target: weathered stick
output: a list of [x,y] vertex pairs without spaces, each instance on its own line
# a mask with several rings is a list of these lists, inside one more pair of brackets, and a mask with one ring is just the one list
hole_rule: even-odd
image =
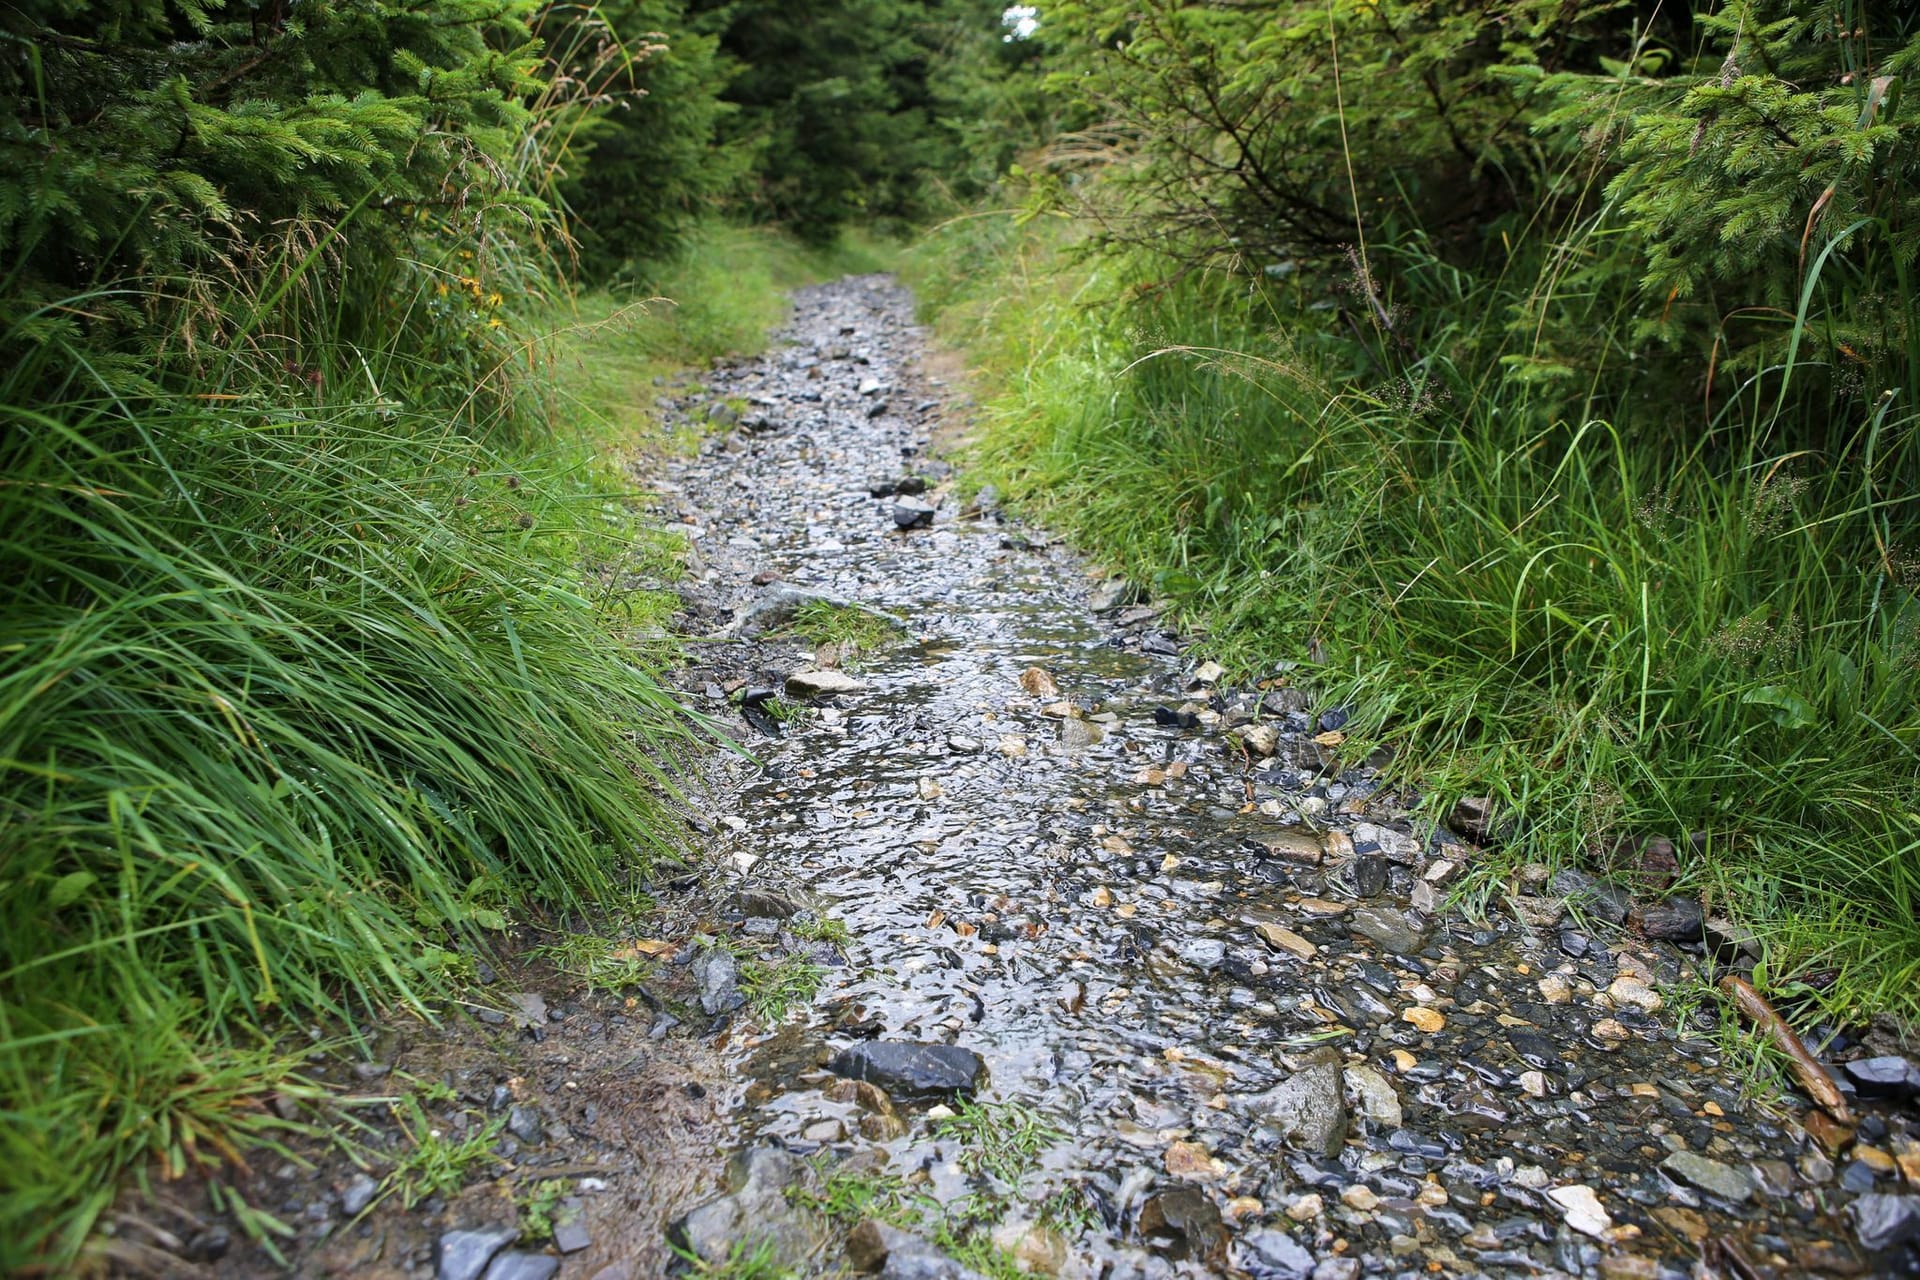
[[1802,1087],[1816,1104],[1841,1123],[1851,1125],[1853,1120],[1845,1098],[1825,1068],[1770,1003],[1747,980],[1729,974],[1720,980],[1719,987],[1732,1001],[1741,1014],[1765,1032],[1779,1049],[1787,1056]]

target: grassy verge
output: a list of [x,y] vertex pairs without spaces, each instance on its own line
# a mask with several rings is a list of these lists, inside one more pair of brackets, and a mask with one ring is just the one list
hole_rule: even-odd
[[942,227],[912,254],[908,273],[944,330],[978,365],[989,402],[972,457],[976,474],[1174,603],[1216,656],[1256,676],[1280,660],[1309,663],[1325,700],[1354,707],[1353,746],[1388,740],[1439,811],[1458,794],[1491,793],[1522,825],[1502,858],[1584,863],[1636,875],[1642,836],[1667,835],[1679,845],[1679,883],[1762,930],[1771,947],[1761,980],[1811,995],[1838,1013],[1920,1015],[1920,819],[1915,812],[1920,578],[1894,467],[1915,424],[1868,404],[1832,456],[1778,456],[1725,430],[1675,444],[1678,410],[1656,403],[1587,403],[1508,375],[1487,329],[1512,312],[1511,284],[1449,276],[1428,300],[1419,347],[1389,372],[1338,359],[1304,291],[1226,278],[1156,279],[1152,263],[1072,253],[1072,227],[977,218]]
[[462,390],[460,374],[397,342],[390,352],[327,349],[323,371],[168,389],[102,372],[82,351],[8,332],[4,346],[36,352],[1,378],[0,633],[0,1271],[70,1269],[126,1176],[219,1179],[225,1163],[291,1129],[268,1097],[312,1098],[280,1043],[316,1021],[346,1026],[446,992],[524,911],[622,901],[667,833],[668,770],[696,729],[655,677],[662,605],[612,584],[671,573],[671,545],[636,521],[615,456],[630,443],[654,373],[757,344],[779,307],[778,287],[835,266],[764,236],[715,232],[660,280],[688,300],[612,325],[613,301],[579,304],[604,324],[565,326],[548,359],[527,361],[511,404]]

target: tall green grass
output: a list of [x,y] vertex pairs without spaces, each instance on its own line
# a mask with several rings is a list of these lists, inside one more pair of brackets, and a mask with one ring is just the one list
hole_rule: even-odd
[[1509,855],[1635,872],[1639,839],[1661,833],[1680,842],[1684,882],[1770,936],[1769,976],[1782,986],[1809,979],[1838,1011],[1920,1013],[1920,820],[1914,812],[1920,622],[1912,513],[1898,500],[1915,419],[1869,403],[1822,454],[1772,455],[1761,429],[1675,440],[1667,423],[1688,409],[1591,398],[1579,417],[1513,371],[1497,328],[1519,286],[1451,277],[1455,300],[1432,302],[1417,347],[1390,370],[1370,369],[1291,296],[1226,276],[1155,282],[1152,263],[1075,253],[1071,231],[974,219],[939,230],[913,254],[909,271],[944,327],[979,362],[990,396],[973,459],[980,475],[1174,602],[1216,655],[1256,675],[1278,660],[1311,661],[1326,701],[1352,704],[1359,738],[1389,741],[1439,813],[1452,795],[1490,792],[1523,821]]
[[[642,434],[654,376],[760,342],[781,308],[778,287],[841,265],[771,237],[717,230],[663,273],[645,305],[604,298],[516,314],[471,277],[443,292],[428,268],[399,302],[390,346],[372,349],[330,339],[317,318],[300,330],[307,366],[285,371],[247,344],[212,376],[155,378],[100,360],[61,331],[0,332],[0,349],[27,353],[0,377],[0,1108],[0,1270],[65,1269],[123,1246],[90,1237],[127,1175],[219,1178],[227,1161],[286,1134],[266,1095],[307,1095],[294,1070],[312,1024],[350,1034],[381,1011],[445,996],[521,916],[610,898],[673,842],[671,768],[704,730],[658,681],[666,600],[623,585],[671,577],[675,544],[637,521],[621,462]],[[431,341],[435,306],[455,332],[483,331],[511,360],[442,361]]]

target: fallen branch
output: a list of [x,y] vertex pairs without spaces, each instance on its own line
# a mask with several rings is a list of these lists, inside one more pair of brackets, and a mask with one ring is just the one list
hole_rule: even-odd
[[1747,980],[1730,975],[1721,979],[1718,986],[1732,1001],[1740,1013],[1766,1033],[1780,1051],[1786,1055],[1801,1086],[1817,1105],[1842,1124],[1851,1125],[1853,1120],[1845,1098],[1825,1068],[1770,1003]]

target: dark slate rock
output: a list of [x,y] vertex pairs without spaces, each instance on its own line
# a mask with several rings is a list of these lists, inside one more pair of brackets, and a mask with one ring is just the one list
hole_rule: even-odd
[[483,1280],[551,1280],[560,1271],[561,1261],[553,1256],[514,1251],[501,1254],[495,1258],[484,1274]]
[[1685,898],[1677,898],[1642,906],[1635,915],[1635,921],[1642,934],[1651,939],[1685,942],[1698,941],[1703,935],[1704,913],[1698,901]]
[[892,507],[892,517],[896,526],[903,530],[929,526],[933,523],[935,508],[921,499],[909,496],[903,496],[896,499]]
[[1407,912],[1389,908],[1365,907],[1354,912],[1347,923],[1352,930],[1368,938],[1391,954],[1404,956],[1418,951],[1425,943],[1427,932],[1425,925]]
[[1388,876],[1388,865],[1386,859],[1380,856],[1368,854],[1357,858],[1353,865],[1355,889],[1357,896],[1368,898],[1376,897],[1385,890]]
[[970,1050],[945,1044],[876,1040],[858,1044],[835,1055],[829,1064],[829,1070],[844,1077],[871,1082],[896,1098],[923,1099],[973,1093],[983,1081],[987,1070],[981,1058]]
[[519,1233],[516,1227],[502,1226],[469,1231],[451,1231],[443,1234],[434,1245],[435,1280],[477,1280],[495,1256],[518,1238]]
[[1920,1094],[1920,1067],[1902,1057],[1889,1055],[1844,1063],[1845,1074],[1859,1094],[1865,1097],[1898,1098]]
[[1920,1238],[1920,1196],[1885,1194],[1862,1195],[1850,1207],[1860,1245],[1869,1251],[1878,1252]]
[[1687,1151],[1671,1153],[1662,1163],[1661,1168],[1678,1181],[1735,1203],[1742,1203],[1751,1197],[1755,1189],[1755,1182],[1751,1172]]

